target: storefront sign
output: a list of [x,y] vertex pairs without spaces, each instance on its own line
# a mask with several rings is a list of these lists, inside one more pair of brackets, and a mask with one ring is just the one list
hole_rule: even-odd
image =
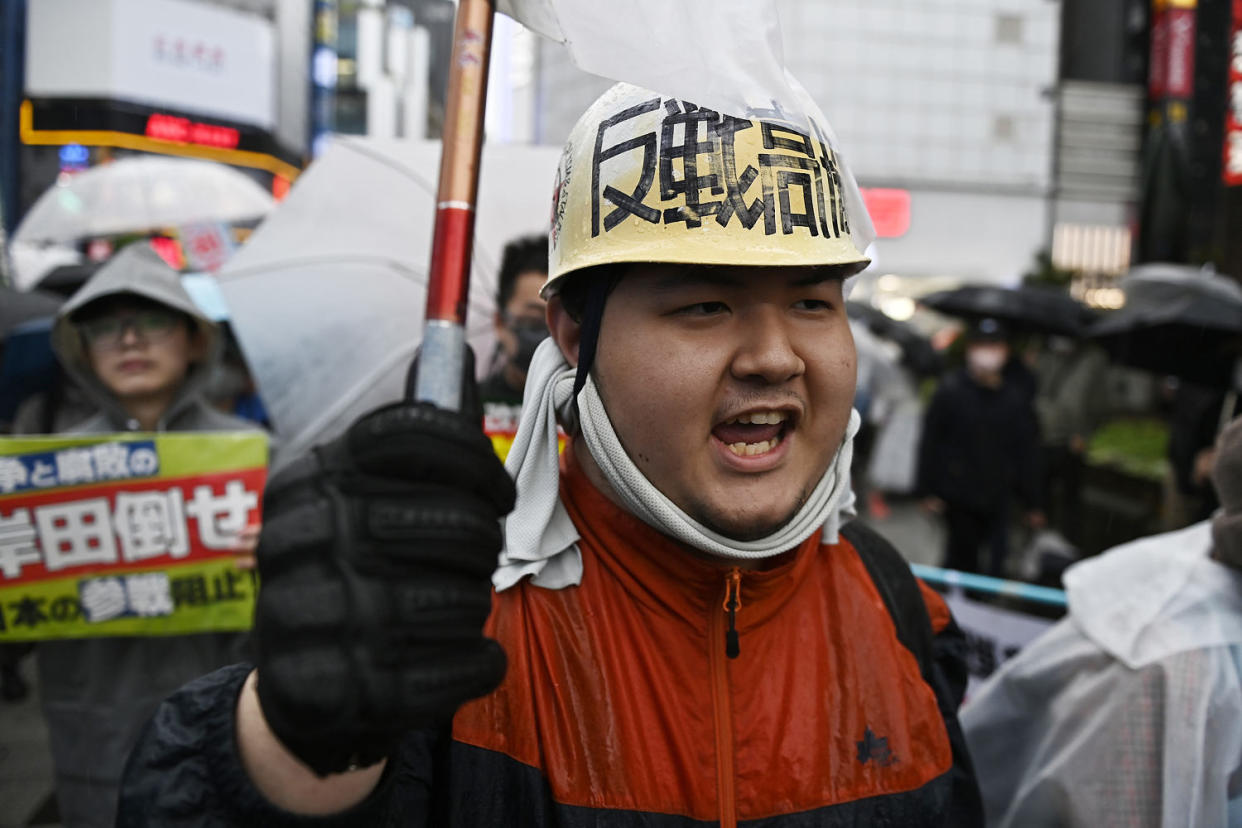
[[911,196],[909,190],[886,188],[860,188],[866,206],[873,223],[877,238],[897,238],[903,236],[909,230],[911,221]]
[[42,0],[29,4],[26,51],[26,94],[30,97],[61,98],[104,98],[197,113],[271,130],[275,123],[275,34],[271,23],[261,17],[210,4],[180,0]]
[[232,149],[237,148],[240,142],[240,131],[229,127],[195,122],[189,119],[165,114],[154,113],[147,118],[145,133],[148,137],[169,141]]
[[261,494],[266,478],[267,440],[260,432],[196,434],[116,434],[87,437],[0,438],[0,642],[100,636],[160,635],[249,629],[256,583],[251,572],[236,568],[236,541],[241,530],[260,521]]
[[1242,0],[1233,0],[1232,21],[1230,40],[1230,58],[1227,95],[1226,128],[1224,143],[1224,154],[1223,177],[1225,184],[1229,186],[1242,186]]
[[183,226],[178,229],[183,251],[190,267],[196,270],[214,273],[220,269],[232,254],[235,248],[227,227],[219,223],[203,223]]
[[1149,101],[1170,123],[1179,124],[1187,121],[1189,101],[1194,91],[1196,16],[1197,0],[1153,0],[1150,44]]

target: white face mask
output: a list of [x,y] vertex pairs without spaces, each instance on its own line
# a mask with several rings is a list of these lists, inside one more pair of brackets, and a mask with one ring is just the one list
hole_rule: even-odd
[[983,373],[992,373],[999,372],[1003,367],[1008,355],[1005,346],[996,346],[978,345],[970,348],[967,352],[966,357],[969,368],[974,372]]

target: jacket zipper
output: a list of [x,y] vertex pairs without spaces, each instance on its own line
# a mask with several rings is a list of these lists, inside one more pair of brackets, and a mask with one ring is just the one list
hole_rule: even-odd
[[729,659],[737,658],[740,653],[740,648],[738,634],[736,627],[736,613],[741,608],[740,593],[740,570],[735,566],[731,571],[726,582],[726,592],[723,607],[726,614],[728,625],[725,634],[725,653]]
[[727,672],[727,659],[736,658],[739,650],[736,615],[741,606],[740,595],[740,570],[735,567],[729,573],[726,579],[721,612],[712,612],[710,619],[709,660],[712,677],[712,683],[718,786],[718,800],[721,828],[737,828],[734,782],[735,777],[733,749],[731,705]]

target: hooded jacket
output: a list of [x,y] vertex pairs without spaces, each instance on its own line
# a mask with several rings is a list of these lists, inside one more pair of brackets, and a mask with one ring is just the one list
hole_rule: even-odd
[[[37,647],[41,696],[56,772],[56,789],[63,823],[73,827],[113,826],[118,790],[125,759],[145,723],[162,699],[186,682],[240,658],[244,633],[207,633],[188,636],[92,638],[42,642]],[[201,336],[207,337],[206,359],[191,366],[178,394],[159,421],[158,431],[232,431],[256,429],[254,424],[214,410],[202,399],[202,390],[220,355],[222,342],[217,327],[200,312],[181,285],[178,275],[148,246],[136,244],[126,248],[101,269],[62,308],[53,329],[53,347],[66,370],[99,407],[98,413],[68,432],[74,434],[102,434],[137,429],[138,424],[128,416],[118,400],[90,370],[73,315],[88,304],[108,296],[133,293],[189,315]]]
[[[584,574],[578,586],[548,590],[526,580],[496,595],[486,632],[502,644],[510,662],[498,690],[459,709],[450,731],[416,732],[407,737],[376,792],[358,808],[332,819],[299,818],[274,808],[256,791],[238,760],[232,711],[248,667],[225,669],[184,689],[160,709],[131,758],[121,805],[121,826],[409,826],[445,828],[633,826],[647,828],[828,828],[838,826],[976,826],[977,794],[954,713],[959,697],[943,677],[957,630],[937,595],[914,587],[914,599],[926,602],[936,635],[934,680],[925,682],[913,652],[906,649],[857,549],[847,539],[827,546],[814,535],[764,571],[734,571],[688,556],[683,547],[602,496],[572,462],[567,462],[560,494],[580,535]],[[731,588],[739,599],[736,657],[728,657],[723,601]]]
[[1242,573],[1210,559],[1211,526],[1204,522],[1173,532],[1139,539],[1069,568],[1064,575],[1070,615],[1004,665],[968,704],[961,719],[976,762],[989,825],[1001,828],[1037,828],[1057,826],[1126,826],[1130,828],[1218,828],[1242,825]]

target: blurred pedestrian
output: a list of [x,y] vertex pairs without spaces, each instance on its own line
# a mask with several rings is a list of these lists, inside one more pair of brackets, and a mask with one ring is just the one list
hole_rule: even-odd
[[[968,330],[965,351],[966,366],[943,379],[925,413],[919,458],[919,488],[926,510],[943,515],[948,526],[944,566],[955,569],[1003,576],[1007,559],[1010,510],[1015,499],[1025,508],[1027,522],[1036,528],[1044,524],[1040,508],[1039,437],[1032,401],[1026,383],[1007,380],[1004,368],[1012,356],[1004,328],[999,321],[985,317]],[[980,549],[987,547],[987,563],[980,563]]]
[[851,478],[860,514],[882,519],[888,512],[881,493],[882,487],[873,489],[871,477],[873,450],[879,434],[886,428],[908,383],[903,375],[904,370],[900,365],[901,352],[897,345],[880,339],[863,322],[851,320],[850,326],[854,339],[857,356],[857,374],[854,406],[860,416],[860,428],[855,436]]
[[1042,441],[1043,499],[1051,526],[1077,547],[1083,544],[1081,499],[1086,454],[1089,441],[1108,413],[1107,357],[1101,349],[1088,343],[1061,336],[1049,336],[1036,357],[1035,369],[1038,380],[1038,390],[1035,401]]
[[479,390],[484,414],[484,430],[501,460],[506,459],[518,430],[528,369],[535,350],[549,334],[545,317],[546,303],[540,292],[547,279],[548,263],[548,240],[546,234],[526,236],[512,240],[505,246],[498,276],[497,309],[493,322],[497,343],[489,374],[480,384]]
[[546,304],[540,293],[548,273],[548,241],[546,235],[532,235],[512,240],[505,246],[498,277],[497,308],[493,323],[497,344],[492,370],[480,384],[480,395],[485,406],[489,403],[520,407],[529,366],[536,349],[549,334],[544,312]]
[[[21,435],[54,433],[81,422],[96,411],[96,406],[89,402],[78,387],[67,378],[59,364],[53,358],[51,368],[41,370],[39,387],[46,389],[29,393],[17,383],[5,391],[14,394],[14,399],[5,400],[5,409],[14,412],[12,422],[0,422],[0,435],[9,434]],[[30,643],[2,643],[0,647],[0,699],[12,703],[23,701],[29,694],[29,685],[22,673],[22,663],[33,648]],[[14,350],[9,350],[9,339],[0,343],[0,365],[11,367],[6,361],[16,359]],[[40,340],[37,349],[32,347],[31,334],[27,334],[26,352],[46,350],[50,358],[50,346]]]
[[[133,244],[114,257],[71,297],[60,311],[52,335],[58,359],[98,407],[99,412],[67,433],[83,435],[130,431],[232,431],[253,429],[255,425],[212,409],[201,397],[220,347],[217,328],[197,308],[182,287],[178,276],[147,244]],[[235,632],[159,637],[103,637],[41,642],[36,646],[41,700],[48,726],[61,818],[66,826],[112,827],[124,761],[144,724],[163,697],[189,679],[239,658],[244,636]],[[239,552],[254,544],[253,536],[239,538]]]
[[1214,463],[1215,441],[1223,422],[1238,415],[1240,407],[1237,395],[1228,395],[1225,390],[1203,386],[1179,379],[1174,391],[1170,423],[1168,457],[1173,478],[1175,503],[1170,510],[1176,517],[1170,529],[1207,519],[1218,506],[1216,494],[1209,480]]
[[1142,828],[1221,828],[1242,825],[1242,594],[1242,419],[1237,419],[1219,437],[1211,478],[1223,508],[1210,520],[1170,533],[1138,539],[1071,567],[1064,573],[1070,614],[1003,667],[967,705],[962,718],[977,765],[989,824],[998,828],[1038,828],[1073,825]]

